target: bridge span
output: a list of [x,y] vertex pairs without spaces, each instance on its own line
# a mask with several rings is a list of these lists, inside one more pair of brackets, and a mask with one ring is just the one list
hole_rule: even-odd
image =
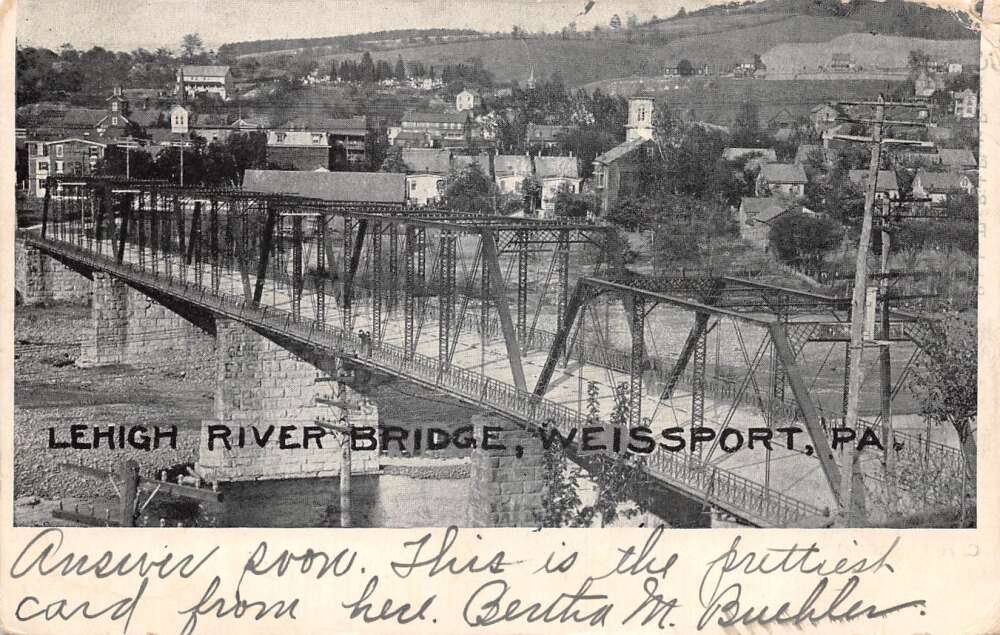
[[[346,367],[435,390],[531,430],[553,424],[565,435],[586,425],[584,386],[599,386],[596,402],[604,421],[617,408],[630,428],[643,425],[657,433],[669,427],[714,429],[717,438],[693,451],[673,452],[660,448],[641,458],[641,468],[651,480],[740,522],[760,527],[813,525],[839,509],[840,467],[828,437],[841,412],[818,395],[817,379],[803,368],[803,352],[810,343],[830,343],[832,352],[846,342],[848,300],[772,286],[748,279],[712,276],[645,277],[627,273],[616,256],[622,251],[608,227],[587,222],[546,221],[311,199],[281,194],[175,187],[145,182],[66,178],[48,187],[41,225],[18,230],[18,240],[82,275],[108,276],[153,299],[209,332],[219,320],[240,324],[331,374]],[[729,439],[746,438],[750,427],[774,430],[797,425],[804,431],[793,447],[777,441],[731,452],[717,437],[730,429]],[[926,332],[914,317],[894,313],[889,334],[875,333],[874,338],[918,343]],[[714,377],[707,374],[713,331],[716,344]],[[948,463],[960,460],[942,445],[934,448]]]

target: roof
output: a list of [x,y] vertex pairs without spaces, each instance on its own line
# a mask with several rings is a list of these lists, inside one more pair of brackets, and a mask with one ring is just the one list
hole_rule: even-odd
[[[803,163],[812,153],[817,152],[823,153],[823,149],[821,146],[813,144],[803,144],[798,147],[794,160],[795,163]],[[824,154],[824,160],[825,158],[825,152]]]
[[133,123],[143,128],[155,126],[158,122],[162,112],[157,109],[153,109],[149,110],[139,110],[129,113],[129,120]]
[[256,117],[250,117],[240,118],[231,124],[231,127],[239,129],[263,129],[270,126],[270,121],[268,117],[264,116],[258,116]]
[[160,90],[153,88],[125,88],[122,92],[124,97],[129,100],[134,99],[156,98],[160,96]]
[[219,128],[228,127],[227,118],[225,115],[211,114],[200,114],[195,116],[195,117],[192,127],[197,128]]
[[977,159],[972,151],[968,149],[960,148],[952,149],[940,148],[938,151],[938,156],[942,164],[954,167],[974,167],[978,165]]
[[761,175],[768,183],[806,183],[807,179],[803,167],[799,164],[771,163],[766,163],[761,166]]
[[452,157],[452,167],[457,171],[462,171],[474,164],[478,164],[484,174],[488,177],[490,173],[490,166],[489,157],[485,154],[481,154],[477,156],[456,155]]
[[459,123],[463,124],[467,121],[468,117],[467,113],[448,113],[416,112],[412,111],[406,113],[402,118],[402,122],[429,123]]
[[405,202],[405,175],[401,174],[372,172],[324,172],[302,171],[260,170],[247,170],[244,175],[243,190],[267,193],[279,193],[335,201],[381,203],[396,203],[401,204]]
[[224,77],[230,71],[230,67],[217,65],[213,66],[191,65],[185,65],[181,67],[181,71],[185,77],[190,76]]
[[832,104],[824,103],[816,106],[809,110],[811,113],[815,113],[825,109],[831,109],[839,113],[840,109]]
[[322,131],[335,131],[339,132],[352,131],[364,134],[367,130],[365,117],[341,118],[334,118],[321,116],[295,117],[288,120],[281,126],[282,129],[291,130]]
[[531,140],[540,141],[555,141],[559,135],[571,133],[578,129],[576,126],[555,125],[543,124],[534,124],[528,123],[527,128],[526,136],[530,144]]
[[961,184],[962,175],[954,172],[931,172],[921,169],[917,173],[914,179],[914,183],[919,182],[922,188],[927,192],[944,193],[951,192],[964,189]]
[[562,156],[539,156],[535,158],[535,167],[536,175],[539,179],[552,178],[579,178],[579,162],[576,157]]
[[479,96],[479,92],[473,89],[466,88],[459,92],[458,94],[460,95],[464,93],[467,94],[477,97]]
[[[876,183],[877,191],[898,191],[899,187],[895,172],[891,170],[879,170]],[[848,171],[848,177],[853,183],[864,186],[866,184],[869,171],[866,169],[853,169]]]
[[402,159],[410,173],[430,173],[444,175],[449,174],[451,153],[447,150],[437,149],[411,148],[402,148]]
[[94,128],[107,115],[107,111],[100,109],[76,108],[72,108],[65,111],[57,124],[66,127],[83,127]]
[[788,199],[777,196],[769,197],[745,197],[741,199],[740,209],[746,215],[748,222],[753,221],[764,223],[769,222],[789,209],[792,204]]
[[723,150],[722,158],[728,161],[736,161],[746,156],[755,154],[768,161],[777,161],[777,157],[775,151],[770,148],[750,148],[728,147]]
[[90,140],[83,139],[74,137],[69,137],[71,138],[66,138],[53,140],[45,142],[45,145],[59,144],[63,144],[73,142],[83,143],[102,147],[106,147],[106,144]]
[[601,163],[610,163],[622,158],[628,154],[641,147],[646,143],[652,141],[648,139],[638,138],[627,141],[597,156],[593,161]]
[[322,124],[325,128],[334,133],[351,131],[363,134],[367,134],[367,122],[364,116],[348,118],[332,118],[324,120]]
[[523,176],[530,175],[532,170],[531,159],[526,155],[497,155],[494,159],[494,170],[497,177],[514,175]]
[[424,131],[406,130],[402,130],[395,134],[394,140],[404,139],[403,140],[426,141],[429,133]]
[[[300,131],[290,130],[288,131],[272,131],[268,136],[268,145],[295,146],[309,146],[322,147],[330,145],[326,134],[322,132]],[[322,138],[320,143],[313,143],[313,134],[319,134]],[[279,141],[278,135],[284,135]]]

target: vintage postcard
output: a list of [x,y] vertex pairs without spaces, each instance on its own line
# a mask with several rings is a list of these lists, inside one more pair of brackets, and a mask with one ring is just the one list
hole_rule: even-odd
[[1000,633],[995,597],[998,541],[992,433],[977,422],[996,413],[991,323],[996,324],[992,163],[997,160],[997,6],[892,0],[489,0],[338,0],[26,0],[3,7],[5,207],[2,223],[3,474],[0,633],[354,633],[747,632]]

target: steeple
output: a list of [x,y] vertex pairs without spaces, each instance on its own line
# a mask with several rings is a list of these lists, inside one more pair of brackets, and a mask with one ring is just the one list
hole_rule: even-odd
[[631,141],[635,139],[653,139],[653,123],[654,99],[652,95],[644,91],[640,91],[629,99],[628,121],[626,127],[626,141]]

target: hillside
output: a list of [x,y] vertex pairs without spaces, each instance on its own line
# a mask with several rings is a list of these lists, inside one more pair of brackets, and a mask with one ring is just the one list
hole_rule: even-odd
[[662,20],[651,26],[657,27],[692,18],[707,18],[740,16],[746,18],[753,16],[792,14],[835,17],[854,20],[864,23],[863,30],[870,33],[934,39],[977,39],[979,33],[969,28],[968,20],[962,14],[913,2],[898,0],[875,1],[869,0],[852,0],[848,4],[837,0],[762,0],[748,5],[720,4],[687,13],[688,18]]
[[[687,32],[686,36],[664,42],[635,42],[613,39],[510,38],[402,48],[380,54],[392,61],[398,55],[409,61],[420,61],[428,65],[467,63],[478,56],[499,83],[526,79],[533,68],[536,78],[546,78],[557,71],[569,86],[578,86],[602,80],[633,75],[660,75],[664,65],[675,65],[683,58],[697,65],[709,64],[717,68],[726,68],[748,57],[762,54],[775,45],[790,42],[823,42],[861,29],[861,23],[834,18],[807,16],[785,16],[776,20],[746,20],[745,15],[707,19],[694,18],[687,24],[674,25],[674,33]],[[320,56],[326,62],[360,58],[357,52]],[[372,52],[373,57],[379,58],[380,52]]]
[[854,33],[841,36],[821,45],[813,43],[792,43],[780,44],[761,55],[769,75],[811,71],[830,63],[831,53],[850,53],[854,63],[864,68],[907,69],[910,51],[920,50],[934,57],[973,66],[978,64],[979,54],[979,42],[975,40],[931,40],[915,38],[874,36],[866,33]]

